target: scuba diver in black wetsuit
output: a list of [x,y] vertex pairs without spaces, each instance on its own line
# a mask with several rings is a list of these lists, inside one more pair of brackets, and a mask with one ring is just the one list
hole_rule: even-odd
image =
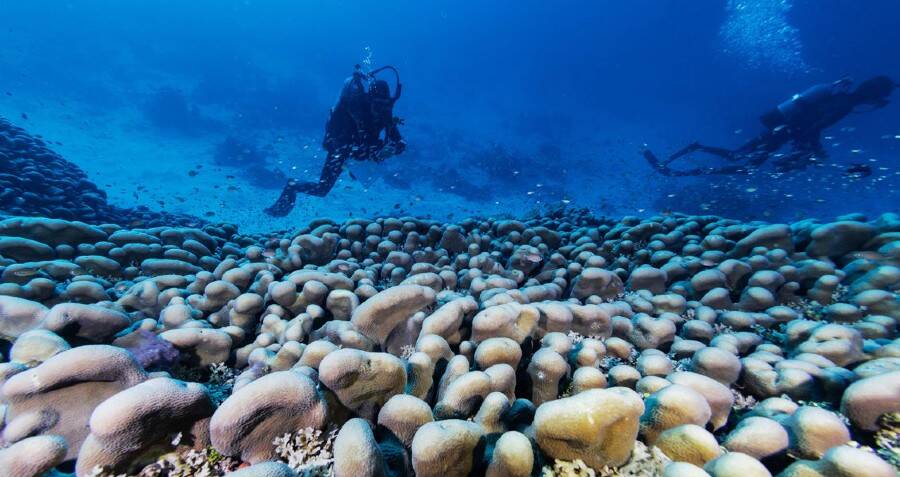
[[[400,118],[393,116],[393,107],[400,96],[402,88],[397,70],[391,66],[386,66],[366,74],[362,73],[358,64],[353,75],[345,81],[336,105],[332,108],[326,124],[323,146],[327,154],[318,182],[301,182],[290,180],[275,203],[264,211],[271,216],[285,216],[293,209],[297,192],[324,198],[332,188],[343,170],[346,159],[382,161],[393,155],[401,154],[405,149],[406,144],[400,134],[398,126],[404,124]],[[397,83],[392,97],[388,81],[376,79],[375,74],[388,69],[395,72]]]
[[[861,83],[855,90],[850,91],[851,79],[842,79],[833,83],[816,85],[797,95],[763,115],[760,119],[766,129],[763,133],[734,150],[693,143],[671,155],[667,160],[661,161],[648,149],[643,150],[643,155],[654,169],[666,176],[689,176],[745,173],[761,166],[776,154],[786,144],[791,143],[791,150],[786,154],[776,156],[775,170],[781,172],[801,169],[813,162],[814,158],[827,156],[821,142],[821,132],[832,126],[862,106],[870,106],[870,111],[889,105],[888,97],[898,85],[886,76],[878,76]],[[714,155],[735,163],[727,166],[699,168],[684,170],[670,169],[669,164],[680,158],[697,151]]]

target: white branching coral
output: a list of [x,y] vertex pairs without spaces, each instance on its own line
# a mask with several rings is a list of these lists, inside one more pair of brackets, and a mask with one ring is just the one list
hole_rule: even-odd
[[544,466],[542,470],[542,477],[662,477],[665,467],[671,460],[667,457],[656,447],[649,447],[637,440],[628,462],[618,467],[611,467],[607,466],[596,470],[589,467],[580,459],[572,461],[555,460],[553,466]]
[[585,464],[580,458],[573,461],[567,461],[556,459],[552,467],[548,466],[543,467],[542,472],[542,477],[596,477],[596,472]]
[[218,406],[231,395],[235,380],[235,370],[222,363],[217,363],[209,365],[210,374],[209,378],[205,384],[214,403]]
[[879,428],[874,437],[878,455],[890,463],[897,468],[900,468],[900,412],[893,412],[881,416],[878,421]]
[[277,455],[302,477],[327,477],[333,475],[333,445],[338,429],[333,427],[326,433],[320,430],[311,428],[306,428],[293,433],[287,433],[273,441]]
[[400,357],[405,360],[408,360],[416,351],[415,347],[411,345],[406,345],[402,346],[400,351],[401,355]]
[[734,398],[733,410],[741,412],[752,410],[759,402],[751,395],[745,394],[740,391],[736,389],[732,388],[731,392]]
[[133,475],[124,473],[120,474],[112,472],[107,468],[99,466],[94,468],[88,477],[220,477],[237,469],[239,462],[229,457],[223,455],[211,447],[200,450],[190,449],[179,452],[173,452],[162,456],[156,462],[145,467],[139,472]]

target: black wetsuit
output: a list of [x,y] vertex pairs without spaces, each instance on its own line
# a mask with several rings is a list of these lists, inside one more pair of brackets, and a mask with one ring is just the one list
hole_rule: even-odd
[[[792,143],[791,151],[776,158],[775,169],[781,172],[805,168],[817,157],[824,157],[826,153],[821,143],[821,132],[848,116],[860,102],[846,89],[847,83],[842,81],[837,83],[817,85],[793,97],[762,116],[760,120],[767,129],[761,134],[734,150],[694,143],[673,154],[665,161],[661,161],[648,149],[642,153],[654,169],[667,176],[691,176],[715,174],[730,174],[747,173],[761,166],[775,155],[785,144]],[[667,167],[670,163],[695,151],[704,152],[739,164],[716,167],[706,167],[684,170],[677,170]]]
[[405,144],[397,126],[401,121],[393,115],[393,105],[399,98],[401,90],[399,84],[394,96],[390,96],[385,82],[377,81],[367,92],[362,74],[356,73],[346,80],[337,103],[332,109],[326,124],[323,146],[327,154],[318,182],[290,180],[275,203],[264,211],[271,216],[285,216],[293,209],[297,192],[322,197],[328,194],[341,174],[348,159],[382,161],[388,157],[403,152]]

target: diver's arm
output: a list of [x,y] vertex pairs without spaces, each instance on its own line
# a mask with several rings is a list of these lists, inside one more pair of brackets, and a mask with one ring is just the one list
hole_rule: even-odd
[[399,142],[404,141],[398,127],[402,122],[401,118],[394,117],[391,122],[389,126],[385,130],[385,134],[386,142],[390,143],[395,142]]
[[372,156],[375,162],[380,163],[392,156],[401,154],[405,151],[406,143],[400,134],[399,130],[395,123],[385,129],[385,139],[379,146]]

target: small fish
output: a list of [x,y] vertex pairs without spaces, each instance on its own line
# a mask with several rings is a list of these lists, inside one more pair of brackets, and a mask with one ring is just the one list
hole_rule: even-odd
[[8,91],[5,92],[6,96],[12,96],[12,93]]
[[235,176],[231,175],[227,175],[226,178],[227,179],[235,179]]
[[199,173],[198,171],[194,170],[189,170],[187,174],[191,177],[194,177],[198,175]]
[[234,186],[228,186],[227,190],[230,191],[238,191],[239,189],[238,187]]
[[24,120],[28,120],[29,118],[29,117],[25,112],[21,113],[21,118]]
[[215,213],[211,211],[206,211],[204,214],[204,216],[209,217],[211,217],[215,215]]

